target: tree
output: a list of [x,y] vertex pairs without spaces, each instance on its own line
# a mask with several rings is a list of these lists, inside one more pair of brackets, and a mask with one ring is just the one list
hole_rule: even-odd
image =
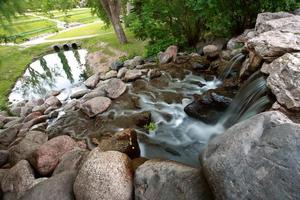
[[122,44],[127,43],[127,38],[126,36],[120,20],[121,8],[121,4],[124,0],[121,3],[121,0],[89,0],[88,3],[89,6],[92,7],[93,12],[97,14],[107,25],[112,25],[119,41]]

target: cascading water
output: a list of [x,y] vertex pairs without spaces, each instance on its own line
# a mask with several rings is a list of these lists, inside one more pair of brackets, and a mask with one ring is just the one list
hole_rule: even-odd
[[266,85],[266,79],[261,75],[254,73],[248,80],[240,90],[225,113],[223,118],[220,121],[226,129],[227,128],[240,121],[248,118],[264,110],[269,106],[272,101],[268,96],[268,89]]
[[228,64],[218,78],[221,81],[223,81],[229,76],[236,65],[242,62],[245,57],[246,56],[242,53],[238,53],[240,54],[235,55],[229,62]]

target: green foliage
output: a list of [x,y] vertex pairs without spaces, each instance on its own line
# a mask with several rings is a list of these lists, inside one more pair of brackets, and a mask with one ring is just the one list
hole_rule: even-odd
[[201,31],[203,27],[201,19],[194,10],[187,5],[185,0],[158,1],[154,0],[133,0],[132,2],[135,7],[134,11],[126,19],[130,26],[131,30],[134,32],[137,37],[143,40],[150,40],[149,45],[147,49],[148,50],[147,54],[152,55],[163,49],[169,45],[174,43],[180,46],[184,46],[186,45],[190,46],[195,45],[199,38],[202,32]]
[[258,13],[265,12],[288,11],[292,10],[296,8],[296,0],[259,0],[261,1],[253,0],[225,0],[208,0],[210,1],[202,0],[187,0],[187,3],[205,22],[207,29],[205,36],[210,37],[216,36],[223,37],[230,36],[242,33],[245,29],[254,27],[256,19]]
[[145,128],[149,131],[155,131],[157,129],[157,125],[153,122],[151,122],[147,125],[145,125]]
[[147,54],[152,55],[164,49],[171,44],[175,44],[181,47],[189,47],[196,46],[198,41],[212,39],[216,37],[230,37],[241,33],[245,29],[254,27],[256,18],[258,13],[268,11],[272,12],[277,11],[288,11],[296,8],[296,0],[224,0],[172,0],[168,1],[158,0],[130,0],[135,8],[132,14],[127,17],[126,21],[137,37],[143,40],[149,40],[149,44],[147,48]]

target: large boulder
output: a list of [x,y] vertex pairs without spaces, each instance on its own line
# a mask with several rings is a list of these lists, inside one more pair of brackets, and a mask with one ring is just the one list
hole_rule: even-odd
[[86,87],[94,89],[92,88],[95,88],[98,83],[100,79],[100,78],[99,74],[95,74],[93,75],[87,79],[84,83]]
[[10,196],[10,198],[3,198],[6,199],[16,199],[23,195],[24,192],[32,187],[35,181],[34,172],[27,160],[23,160],[19,162],[13,167],[2,177],[1,186],[2,190],[5,194],[6,196]]
[[22,124],[17,124],[9,128],[2,130],[0,130],[0,147],[3,146],[7,146],[15,140],[19,131],[22,126]]
[[270,75],[267,79],[267,84],[268,86],[276,97],[277,101],[288,109],[296,111],[300,111],[300,53],[288,53],[269,64],[264,64],[261,71]]
[[185,107],[184,110],[189,116],[200,120],[206,123],[213,124],[217,122],[220,117],[220,116],[226,109],[230,104],[232,100],[231,98],[218,94],[213,90],[210,90],[201,95],[195,95],[194,97],[194,101],[190,104]]
[[290,22],[285,19],[287,18],[294,17],[294,15],[286,12],[280,12],[274,13],[267,12],[263,13],[259,13],[257,17],[255,29],[257,33],[261,33],[269,31],[277,28],[276,23],[273,26],[274,21],[279,20],[277,19],[284,20],[288,25],[289,23]]
[[114,134],[110,134],[106,136],[101,137],[101,138],[98,142],[98,148],[103,151],[118,151],[126,154],[132,159],[140,156],[140,150],[137,138],[137,134],[135,130],[133,129],[125,129],[125,130],[118,132]]
[[217,57],[219,54],[219,48],[215,45],[208,45],[204,47],[203,46],[203,51],[204,55],[205,55],[211,58]]
[[45,180],[38,184],[37,184],[25,193],[20,199],[21,200],[74,200],[73,185],[74,182],[76,177],[76,172],[71,170],[70,171],[64,172],[51,177],[49,179]]
[[101,82],[98,86],[98,87],[103,89],[108,97],[112,99],[116,99],[122,95],[126,90],[126,85],[122,80],[115,78],[113,78],[107,81]]
[[130,160],[126,155],[119,152],[112,151],[102,152],[96,147],[89,155],[86,161],[81,168],[79,172],[74,184],[74,190],[75,196],[77,200],[109,200],[113,199],[122,200],[131,200],[133,195],[133,179]]
[[130,70],[126,71],[125,75],[124,76],[124,81],[129,82],[129,81],[133,81],[140,78],[142,76],[142,72],[141,70],[133,69],[134,70]]
[[93,117],[104,112],[110,107],[111,103],[112,103],[110,99],[106,97],[96,97],[84,102],[81,106],[81,110],[90,117]]
[[9,151],[5,150],[0,150],[0,167],[1,167],[7,163],[9,159],[8,160],[9,156]]
[[59,162],[59,160],[66,152],[70,151],[76,147],[77,147],[77,145],[75,141],[70,137],[65,135],[61,136],[59,136],[52,139],[48,141],[39,147],[33,154],[31,159],[30,160],[38,172],[42,175],[48,175],[52,172],[53,172]]
[[178,49],[178,47],[176,46],[171,46],[167,48],[165,52],[160,52],[158,55],[159,63],[161,64],[165,64],[170,62],[171,61],[175,62],[177,57]]
[[300,159],[299,155],[300,151],[300,125],[292,122],[282,113],[273,111],[274,112],[266,112],[255,116],[245,121],[239,123],[229,129],[224,133],[216,137],[209,142],[202,155],[204,174],[216,199],[297,199],[300,195],[300,177],[298,172],[300,171]]
[[143,58],[140,56],[135,56],[133,59],[127,60],[124,62],[124,67],[127,67],[129,69],[133,69],[137,66],[142,64],[143,62]]
[[182,164],[172,161],[150,160],[143,164],[136,170],[134,183],[135,189],[135,199],[138,200],[178,200],[208,200],[213,199],[209,188],[205,179],[202,174],[201,170]]
[[291,52],[300,51],[300,35],[288,32],[282,32],[279,30],[274,30],[276,31],[271,31],[265,32],[247,42],[247,46],[249,50],[254,52],[255,54],[268,61],[272,61],[277,58],[287,53]]
[[78,171],[82,164],[83,164],[83,160],[84,160],[88,153],[88,151],[84,149],[78,148],[76,148],[64,154],[60,159],[59,163],[55,169],[53,173],[53,175],[55,175],[63,172],[72,170],[73,171]]
[[13,146],[9,149],[9,160],[12,165],[14,165],[20,161],[23,160],[29,159],[33,152],[40,147],[43,143],[47,142],[48,138],[47,134],[37,131],[31,131],[25,134],[27,135],[17,144]]

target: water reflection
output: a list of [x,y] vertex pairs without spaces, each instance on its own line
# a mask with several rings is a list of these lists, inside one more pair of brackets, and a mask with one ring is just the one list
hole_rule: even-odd
[[58,97],[62,100],[68,97],[72,90],[78,87],[82,87],[82,81],[86,79],[85,71],[86,69],[85,65],[86,61],[85,58],[87,54],[87,50],[78,50],[76,51],[70,51],[51,54],[47,55],[32,63],[28,66],[25,72],[21,78],[17,81],[9,97],[9,102],[17,102],[26,99],[26,100],[40,98],[45,96],[49,91],[55,90],[62,91],[62,94]]

